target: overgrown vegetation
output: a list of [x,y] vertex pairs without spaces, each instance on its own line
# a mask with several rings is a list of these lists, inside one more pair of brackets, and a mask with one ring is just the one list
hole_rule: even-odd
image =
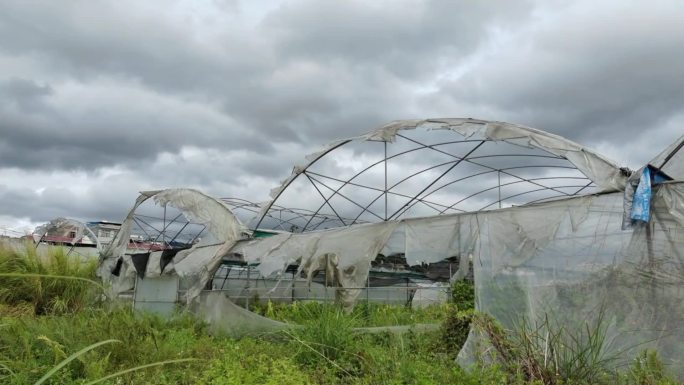
[[95,278],[96,260],[82,260],[78,257],[68,255],[63,248],[54,248],[48,256],[40,257],[33,246],[27,245],[24,252],[18,252],[9,248],[0,248],[0,304],[4,305],[0,310],[0,314],[9,310],[23,312],[32,310],[35,315],[72,313],[94,305],[97,300],[101,298],[102,292]]
[[[209,336],[205,325],[185,313],[166,320],[147,314],[134,314],[129,305],[108,305],[106,310],[101,302],[101,288],[85,280],[93,279],[94,265],[76,260],[57,250],[43,259],[30,250],[25,254],[0,249],[0,317],[0,384],[32,384],[44,377],[46,384],[87,384],[99,379],[105,384],[189,384],[212,385],[243,384],[532,384],[606,383],[613,381],[643,385],[675,383],[667,379],[656,355],[650,352],[638,357],[622,377],[604,377],[584,371],[575,373],[570,366],[562,376],[555,374],[561,366],[548,366],[543,376],[537,375],[529,364],[531,357],[539,361],[540,345],[535,340],[543,331],[524,327],[520,332],[503,330],[491,320],[473,312],[474,295],[471,283],[457,283],[453,289],[452,303],[416,310],[404,307],[361,303],[349,315],[334,306],[315,303],[298,303],[290,305],[263,304],[255,308],[257,312],[273,318],[299,324],[301,328],[240,340]],[[465,371],[453,362],[470,329],[471,321],[492,336],[497,354],[504,358],[497,362],[482,362]],[[440,322],[439,330],[424,332],[366,334],[353,331],[354,327],[425,323]],[[72,276],[80,279],[64,279],[57,276]],[[552,356],[562,357],[555,347]],[[524,334],[528,342],[518,338]]]
[[633,364],[627,374],[621,373],[617,370],[618,353],[609,353],[607,349],[608,343],[603,310],[599,309],[595,319],[572,327],[556,323],[547,314],[542,320],[533,323],[523,319],[515,330],[505,330],[492,318],[484,314],[477,314],[471,319],[475,327],[486,339],[486,343],[491,345],[489,357],[483,358],[497,363],[506,374],[509,381],[549,385],[566,384],[667,384],[675,383],[665,377],[664,367],[654,352],[644,352]]
[[[407,325],[419,323],[440,323],[454,307],[450,302],[416,310],[409,307],[374,303],[359,301],[351,312],[345,316],[353,321],[354,327]],[[291,304],[276,304],[271,302],[252,304],[250,310],[265,317],[294,324],[305,324],[312,319],[316,319],[329,316],[329,312],[339,310],[333,305],[310,301],[311,302],[295,302]]]

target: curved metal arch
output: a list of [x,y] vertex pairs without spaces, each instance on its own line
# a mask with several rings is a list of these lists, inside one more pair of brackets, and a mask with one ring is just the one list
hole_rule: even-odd
[[[325,202],[315,211],[317,212],[321,210],[329,201],[333,196],[338,195],[340,190],[351,183],[355,179],[374,167],[383,163],[387,163],[388,160],[393,159],[406,154],[425,149],[432,149],[432,146],[441,146],[458,143],[479,142],[483,142],[480,140],[465,140],[463,141],[455,141],[443,142],[438,144],[432,145],[419,144],[419,147],[414,148],[397,153],[385,158],[370,165],[363,169],[347,180],[343,182],[341,186],[335,190],[331,196],[327,198],[323,197]],[[306,168],[310,167],[316,162],[312,162]],[[360,187],[367,187],[356,184],[354,184]],[[375,216],[382,220],[384,219],[376,215]],[[301,173],[306,175],[306,170]],[[365,213],[368,210],[364,210]],[[386,221],[388,218],[384,218]],[[305,224],[308,226],[309,223]]]
[[[384,191],[380,188],[358,184],[350,182],[346,185],[353,186],[363,188],[374,191],[383,192],[380,196],[382,197],[384,194]],[[307,170],[306,173],[318,176],[324,178],[336,181],[344,184],[344,180],[332,177],[328,175],[325,175]],[[392,191],[387,191],[388,194],[392,195],[406,198],[410,198],[412,196]],[[435,202],[426,201],[423,203],[428,203],[432,205],[446,207],[445,205]],[[448,162],[444,164],[449,164],[454,162]]]
[[[456,202],[450,207],[455,206],[473,197],[492,190],[498,189],[504,186],[509,186],[521,183],[525,183],[529,181],[515,181],[501,184],[496,186],[481,190],[466,197]],[[481,211],[494,204],[504,201],[504,200],[519,196],[524,194],[516,194],[496,201],[489,205],[488,205],[477,211]],[[529,190],[527,191],[534,192],[549,190],[551,190],[547,188],[539,188],[541,189]],[[581,186],[576,186],[557,186],[557,188],[578,187],[583,187]],[[546,179],[550,179],[548,178],[534,178],[537,180]],[[564,194],[564,196],[571,196],[571,194]],[[564,179],[563,177],[558,179]],[[562,194],[558,196],[563,196]]]
[[[519,193],[508,196],[497,201],[491,203],[485,206],[477,211],[481,211],[485,210],[492,205],[496,204],[507,199],[509,199],[527,194],[542,191],[547,191],[547,189],[537,189],[533,190],[529,190]],[[582,185],[565,185],[556,187],[560,188],[567,188],[582,187]],[[551,199],[561,197],[563,196],[559,195],[557,196],[553,196],[541,199],[544,200]],[[572,195],[566,195],[567,197]]]
[[[75,219],[65,218],[56,218],[36,228],[33,233],[35,235],[40,235],[35,247],[37,248],[44,239],[48,232],[49,227],[53,226],[57,227],[67,225],[73,226],[78,229],[77,236],[80,232],[81,238],[86,235],[94,242],[97,253],[103,249],[99,239],[91,229],[84,223]],[[71,244],[71,247],[67,253],[68,256],[72,251],[77,242],[76,238]]]
[[[273,210],[280,215],[275,215],[270,212],[265,216],[277,222],[277,226],[272,229],[276,230],[279,228],[288,232],[292,227],[301,227],[301,223],[299,224],[294,221],[305,218],[322,219],[319,225],[328,221],[338,221],[339,219],[307,209],[301,208],[288,208],[277,205],[272,205]],[[233,197],[225,197],[220,199],[235,211],[241,209],[245,210],[258,215],[260,212],[262,204],[250,201],[246,199]],[[285,218],[281,215],[285,212],[292,215]],[[290,224],[289,229],[283,224]]]
[[[527,182],[540,187],[534,191],[551,190],[561,196],[574,195],[593,185],[602,190],[621,189],[626,179],[625,174],[617,165],[598,154],[564,138],[538,130],[507,123],[470,119],[430,119],[392,122],[366,134],[335,142],[323,150],[308,157],[308,163],[294,168],[292,174],[277,188],[272,191],[272,200],[263,206],[256,221],[257,228],[265,218],[270,217],[269,212],[289,186],[303,175],[311,183],[323,202],[308,219],[301,231],[308,231],[316,216],[323,216],[327,218],[315,225],[316,229],[329,220],[337,220],[342,225],[355,224],[366,212],[379,220],[388,220],[400,217],[417,204],[422,203],[432,209],[443,213],[450,209],[461,211],[452,205],[448,206],[425,199],[446,187],[475,176],[496,172],[518,180],[504,185]],[[339,179],[310,170],[319,160],[339,148],[353,141],[372,141],[384,142],[385,156],[345,179]],[[415,172],[389,187],[387,183],[387,164],[389,160],[414,152],[429,149],[453,157],[454,161],[440,163]],[[574,169],[585,175],[586,185],[560,186],[547,186],[537,182],[547,178],[525,178],[510,172],[510,170],[535,167]],[[444,146],[451,144],[477,142],[483,143],[497,141],[505,142],[523,148],[540,150],[545,154],[490,154],[484,155],[472,154],[478,149],[479,145],[463,157],[445,151]],[[556,159],[568,162],[571,166],[548,165],[538,166],[533,165],[495,168],[477,161],[477,159],[532,156],[541,159]],[[402,135],[401,131],[420,128],[451,130],[461,135],[464,139],[428,144]],[[392,189],[418,175],[449,164],[450,168],[413,196],[399,193]],[[462,161],[491,170],[460,178],[442,185],[435,189],[429,189]],[[356,179],[368,171],[384,163],[385,167],[385,189],[356,183]],[[340,192],[347,186],[354,186],[380,192],[372,201],[364,206]],[[334,197],[340,197],[361,209],[350,222],[341,216],[330,203]],[[391,155],[387,155],[387,145],[398,137],[418,146]],[[391,215],[387,211],[388,196],[403,196],[410,200]],[[384,218],[369,208],[385,196],[385,214]],[[333,189],[317,177],[333,180],[342,184]],[[574,194],[558,190],[566,187],[579,187]],[[320,213],[327,205],[334,215]],[[320,185],[333,193],[328,196],[321,191]],[[474,133],[479,135],[478,139],[470,138]],[[565,177],[569,179],[580,179],[584,178]],[[502,186],[500,182],[496,189]]]
[[[433,169],[449,164],[465,161],[482,167],[491,168],[493,173],[499,170],[472,161],[472,159],[481,159],[497,157],[530,157],[565,160],[564,159],[554,155],[524,154],[504,154],[486,155],[474,157],[466,155],[462,158],[451,154],[448,154],[457,160],[442,163],[420,170],[406,177],[389,187],[385,191],[367,186],[358,184],[351,182],[366,172],[390,159],[419,150],[430,149],[440,146],[457,143],[476,142],[481,144],[485,141],[479,140],[467,140],[463,141],[452,141],[429,145],[420,143],[418,147],[395,154],[380,161],[375,162],[361,170],[346,181],[338,180],[342,185],[335,189],[331,195],[327,198],[319,191],[324,201],[315,212],[319,212],[324,207],[328,205],[334,210],[329,204],[330,199],[337,195],[341,196],[360,207],[362,210],[354,219],[350,224],[355,224],[362,214],[367,212],[382,220],[388,220],[393,218],[397,213],[389,217],[383,218],[367,209],[379,199],[387,194],[397,194],[389,191],[411,178]],[[371,203],[363,207],[350,200],[339,193],[347,184],[369,189],[377,190],[383,192],[379,196],[372,200]],[[411,206],[406,210],[413,206],[412,201],[415,201],[431,206],[423,199],[435,192],[434,191],[421,198],[413,197],[406,195],[402,196],[412,199],[406,204]],[[314,179],[306,174],[313,174],[328,178],[327,176],[306,170],[302,172],[308,179]],[[470,152],[477,150],[479,146],[475,146]],[[310,221],[305,224],[306,228],[310,223]],[[522,180],[519,176],[510,175],[518,178]],[[397,136],[404,137],[402,134]],[[566,167],[573,169],[573,167]]]
[[[575,170],[575,167],[563,166],[541,166],[531,165],[529,166],[518,166],[499,169],[492,169],[488,171],[471,175],[461,178],[455,180],[441,186],[425,195],[425,197],[429,196],[440,190],[453,184],[470,178],[491,173],[497,173],[502,171],[506,171],[514,169],[537,168],[547,168],[570,169]],[[532,179],[521,178],[516,176],[517,179],[516,183],[530,182]],[[551,179],[564,179],[570,177],[555,177],[551,178],[535,178],[540,180]],[[537,184],[532,182],[532,183],[542,187],[542,189],[546,189],[553,190],[558,187],[554,186],[553,188]],[[439,214],[444,214],[449,209],[454,209],[455,204],[450,206]],[[494,187],[498,188],[505,185],[498,184],[500,185]],[[587,178],[580,178],[587,181]],[[564,195],[570,195],[569,193]],[[457,204],[462,202],[457,202]]]

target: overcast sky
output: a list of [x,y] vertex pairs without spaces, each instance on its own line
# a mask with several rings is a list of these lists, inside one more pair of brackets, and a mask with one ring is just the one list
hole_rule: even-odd
[[173,187],[194,187],[214,195],[266,200],[269,192],[305,155],[333,139],[360,134],[390,120],[435,117],[473,117],[519,123],[559,134],[600,151],[620,164],[638,167],[684,133],[684,9],[679,1],[325,1],[315,0],[259,1],[86,1],[47,2],[1,0],[0,5],[0,228],[26,229],[60,215],[83,220],[121,220],[140,190]]

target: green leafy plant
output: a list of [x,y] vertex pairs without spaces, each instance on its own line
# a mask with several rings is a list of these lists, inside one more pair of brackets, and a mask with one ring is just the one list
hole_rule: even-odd
[[454,359],[464,344],[470,331],[470,327],[474,313],[472,309],[468,310],[462,311],[451,311],[440,327],[440,334],[442,343],[441,348],[445,350]]
[[634,360],[627,374],[628,382],[635,385],[675,385],[675,382],[667,377],[663,363],[660,360],[656,351],[647,349],[642,351]]
[[456,280],[451,286],[451,302],[456,306],[458,310],[469,310],[475,308],[475,290],[473,282],[464,280]]

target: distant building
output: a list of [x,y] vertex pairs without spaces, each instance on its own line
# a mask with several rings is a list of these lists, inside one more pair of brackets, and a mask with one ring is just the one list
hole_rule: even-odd
[[121,223],[117,223],[106,221],[97,221],[93,222],[88,222],[87,225],[95,235],[98,239],[100,245],[104,248],[108,247],[112,242],[117,233],[121,227]]

